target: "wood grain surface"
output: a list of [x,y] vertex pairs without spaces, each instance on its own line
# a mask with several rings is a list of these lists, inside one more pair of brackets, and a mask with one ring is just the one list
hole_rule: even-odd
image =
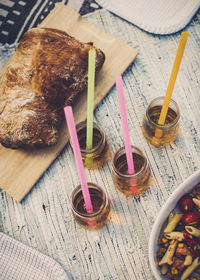
[[[55,9],[50,13],[40,26],[43,27],[47,27],[56,28],[67,32],[81,41],[86,42],[94,42],[94,45],[103,50],[106,56],[106,60],[96,80],[95,95],[95,108],[99,103],[103,99],[114,84],[115,76],[124,72],[125,70],[137,55],[137,51],[122,41],[113,37],[94,25],[84,19],[76,12],[70,8],[61,3],[56,5]],[[60,132],[60,136],[57,145],[43,149],[35,150],[11,150],[0,146],[0,184],[1,188],[18,201],[21,201],[34,185],[44,172],[63,149],[69,139],[68,132],[65,123]],[[86,119],[86,91],[80,97],[73,109],[76,123]]]

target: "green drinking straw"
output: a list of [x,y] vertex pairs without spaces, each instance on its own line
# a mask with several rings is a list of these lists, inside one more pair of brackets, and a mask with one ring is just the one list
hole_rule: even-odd
[[87,125],[86,144],[86,149],[91,149],[93,146],[93,117],[94,99],[94,95],[95,77],[95,67],[96,57],[96,53],[95,49],[93,49],[89,51],[88,66],[88,81],[87,100]]

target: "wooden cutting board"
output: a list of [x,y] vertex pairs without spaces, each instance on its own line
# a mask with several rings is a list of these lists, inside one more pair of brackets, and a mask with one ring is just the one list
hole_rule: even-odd
[[[103,99],[114,84],[116,75],[122,74],[135,58],[137,54],[137,51],[121,41],[109,35],[94,25],[83,19],[80,15],[64,4],[60,3],[55,8],[39,26],[55,28],[65,31],[81,41],[86,42],[94,42],[95,46],[103,50],[106,56],[106,60],[103,67],[96,80],[95,95],[95,108],[99,103]],[[29,151],[23,150],[18,150],[6,149],[0,145],[0,187],[17,201],[20,202],[31,189],[45,171],[59,154],[67,143],[69,139],[68,131],[65,122],[60,132],[59,142],[55,146],[42,149]],[[86,119],[86,91],[80,98],[73,108],[75,121],[77,123]]]

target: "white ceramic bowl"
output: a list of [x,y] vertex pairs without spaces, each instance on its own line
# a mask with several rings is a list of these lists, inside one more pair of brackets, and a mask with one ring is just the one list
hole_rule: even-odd
[[169,215],[170,212],[176,207],[177,203],[182,196],[192,190],[194,186],[200,183],[200,170],[193,174],[188,178],[180,185],[178,187],[171,195],[167,200],[161,209],[158,215],[154,224],[150,235],[149,244],[149,259],[150,265],[156,279],[159,280],[163,280],[167,279],[165,276],[161,275],[159,267],[156,265],[157,261],[156,253],[157,251],[158,245],[157,245],[159,234],[160,236],[161,229],[164,223]]

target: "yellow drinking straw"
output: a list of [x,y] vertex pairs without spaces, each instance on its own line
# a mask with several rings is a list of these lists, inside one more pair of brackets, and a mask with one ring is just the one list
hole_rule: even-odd
[[[167,89],[163,104],[158,122],[159,125],[164,125],[166,118],[168,109],[173,91],[175,84],[175,83],[179,69],[183,55],[184,51],[187,41],[189,34],[186,32],[182,32],[181,35],[175,59],[170,78]],[[155,133],[155,137],[160,138],[162,135],[162,130],[158,129],[156,129]]]

